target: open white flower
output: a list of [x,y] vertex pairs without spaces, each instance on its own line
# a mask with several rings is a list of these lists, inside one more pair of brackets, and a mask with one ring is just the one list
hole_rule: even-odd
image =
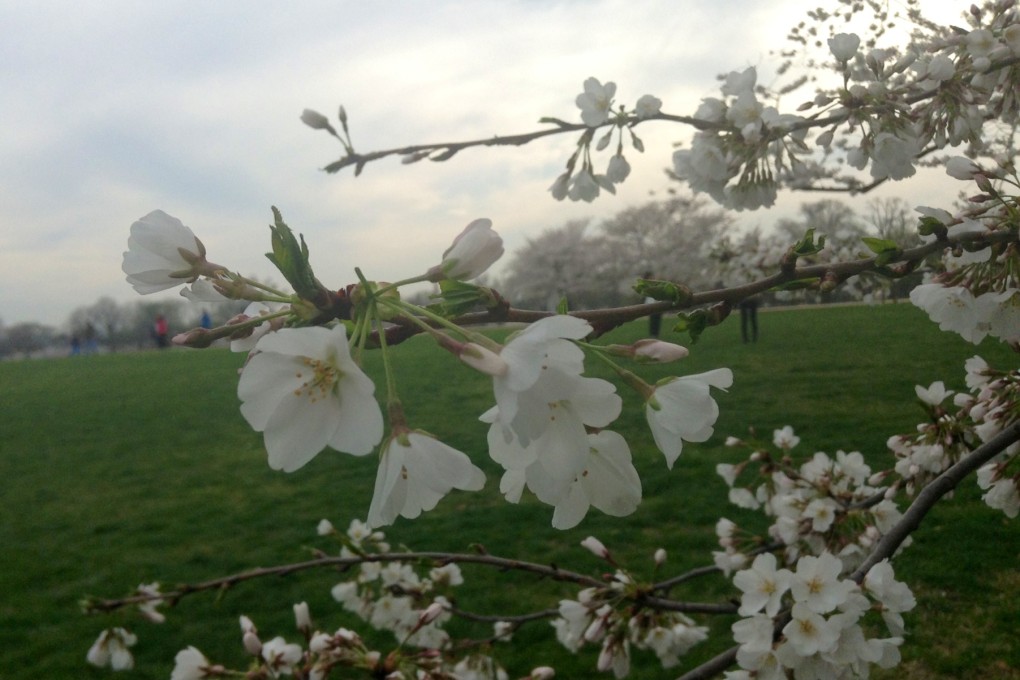
[[592,505],[606,514],[619,517],[628,515],[635,511],[641,500],[642,494],[640,479],[633,465],[630,451],[625,439],[617,433],[610,431],[587,435],[590,447],[589,457],[584,469],[570,486],[566,495],[555,507],[552,526],[559,529],[569,529],[580,523]]
[[320,327],[285,329],[263,336],[256,346],[256,351],[243,370],[238,387],[242,415],[256,431],[263,432],[271,468],[290,472],[300,468],[326,447],[355,455],[364,455],[372,451],[383,435],[382,413],[374,397],[374,385],[351,358],[343,324],[332,329]]
[[132,633],[120,627],[105,630],[101,633],[89,650],[86,657],[88,662],[97,667],[103,667],[108,665],[115,671],[132,669],[134,665],[134,660],[129,648],[137,643],[137,637]]
[[210,665],[209,661],[206,658],[197,648],[191,646],[177,653],[175,657],[175,664],[171,674],[171,680],[199,680],[209,676],[206,672]]
[[711,370],[700,374],[669,379],[656,386],[653,393],[646,403],[646,417],[657,446],[663,453],[670,469],[682,452],[683,442],[705,442],[712,434],[714,425],[719,413],[718,406],[710,394],[710,387],[725,389],[732,385],[733,377],[729,368]]
[[169,289],[184,283],[193,282],[201,272],[201,266],[204,262],[205,248],[190,229],[179,220],[160,210],[155,210],[131,225],[127,251],[123,255],[122,269],[127,276],[127,280],[139,294],[147,294]]
[[422,432],[412,431],[396,434],[390,438],[383,448],[367,522],[372,528],[392,524],[398,515],[411,519],[418,517],[422,512],[432,510],[442,498],[454,488],[469,491],[476,491],[484,486],[485,474],[463,453],[450,447]]
[[750,616],[762,611],[770,618],[777,614],[782,604],[782,597],[790,587],[791,572],[784,568],[776,569],[777,562],[774,553],[763,553],[757,556],[749,569],[737,572],[733,578],[734,584],[743,591],[740,608],[737,612],[742,616]]
[[615,83],[609,81],[603,85],[598,79],[591,77],[584,81],[584,92],[578,95],[575,101],[576,105],[581,109],[581,117],[586,126],[595,127],[607,121],[616,89]]
[[444,252],[441,264],[434,267],[428,272],[431,281],[438,281],[445,279],[466,280],[478,277],[502,256],[504,251],[502,239],[492,228],[491,220],[482,218],[472,221],[454,240],[451,246]]

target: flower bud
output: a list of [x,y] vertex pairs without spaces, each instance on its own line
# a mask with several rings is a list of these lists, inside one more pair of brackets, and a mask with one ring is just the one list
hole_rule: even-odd
[[504,250],[501,237],[493,230],[491,220],[483,218],[474,220],[455,238],[452,245],[444,252],[441,264],[429,270],[427,275],[431,281],[437,282],[445,279],[466,280],[478,277],[503,255]]
[[320,536],[324,536],[329,535],[335,533],[335,529],[331,522],[327,519],[321,519],[317,526],[317,534]]
[[506,375],[509,365],[497,354],[478,344],[469,342],[464,344],[463,349],[457,356],[462,362],[480,372],[496,377]]
[[324,115],[316,111],[309,109],[305,109],[301,115],[301,121],[313,129],[319,129],[326,130],[335,135],[335,130]]
[[306,633],[310,631],[312,627],[309,608],[306,602],[302,602],[293,605],[293,609],[295,617],[296,626],[301,632]]
[[442,603],[435,601],[419,614],[418,621],[418,625],[421,626],[426,625],[434,621],[443,613],[444,609]]
[[246,651],[253,656],[260,657],[262,650],[262,643],[256,634],[251,631],[246,631],[243,636],[243,645]]
[[654,561],[657,566],[661,566],[665,562],[667,558],[667,554],[664,548],[658,548],[654,554]]
[[635,358],[649,362],[666,363],[679,360],[688,356],[689,352],[686,348],[677,344],[662,341],[654,339],[643,339],[636,342],[632,345]]
[[581,541],[581,546],[584,547],[598,557],[605,559],[609,558],[609,552],[603,543],[593,536],[588,536],[587,538]]
[[551,680],[555,677],[555,673],[554,669],[548,666],[541,666],[533,669],[528,676],[530,680]]

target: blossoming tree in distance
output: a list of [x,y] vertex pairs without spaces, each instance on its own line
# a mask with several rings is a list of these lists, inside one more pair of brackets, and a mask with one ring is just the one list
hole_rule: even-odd
[[[247,310],[219,328],[190,330],[173,339],[178,346],[205,347],[217,341],[248,355],[237,388],[243,417],[264,439],[270,468],[292,473],[326,450],[379,459],[371,504],[342,531],[323,519],[317,534],[340,541],[339,553],[320,550],[312,561],[258,569],[168,591],[147,583],[127,598],[88,601],[92,612],[136,607],[143,617],[160,623],[162,603],[247,580],[311,569],[344,568],[332,594],[340,607],[396,637],[389,647],[369,643],[361,632],[330,624],[329,611],[314,623],[306,603],[293,605],[299,643],[261,633],[252,620],[242,616],[237,658],[209,660],[196,645],[176,655],[173,680],[219,677],[507,678],[493,645],[535,621],[550,620],[555,637],[571,652],[592,648],[592,670],[625,677],[633,654],[655,654],[668,678],[850,678],[897,665],[906,634],[903,615],[917,604],[909,585],[897,580],[892,560],[939,499],[972,473],[987,505],[1013,519],[1020,511],[1016,455],[1020,447],[1020,372],[973,357],[965,365],[967,391],[953,394],[941,381],[916,388],[926,419],[908,434],[889,437],[890,465],[874,470],[859,452],[816,453],[798,464],[791,452],[801,441],[790,425],[776,431],[771,442],[729,436],[727,445],[747,453],[746,461],[717,465],[734,505],[764,513],[766,529],[758,534],[721,517],[716,525],[719,547],[706,567],[653,581],[640,566],[620,564],[610,548],[592,536],[581,543],[608,571],[597,575],[481,550],[456,554],[394,550],[380,529],[432,510],[450,493],[477,491],[486,481],[477,460],[443,442],[404,408],[394,356],[409,336],[424,335],[492,386],[492,408],[473,415],[489,426],[484,449],[503,470],[498,489],[513,504],[529,494],[548,506],[553,527],[574,528],[593,510],[620,517],[636,512],[644,494],[632,447],[655,445],[675,474],[686,445],[707,441],[715,432],[718,390],[740,390],[740,376],[724,367],[647,382],[642,364],[681,362],[689,350],[654,338],[626,345],[599,342],[605,331],[652,313],[678,312],[677,328],[697,339],[745,298],[793,284],[828,291],[863,273],[898,279],[921,269],[926,277],[909,295],[941,328],[976,343],[989,336],[1020,348],[1020,208],[1012,142],[1020,89],[1020,20],[1013,0],[1001,0],[966,12],[967,27],[936,27],[912,8],[913,37],[900,46],[838,30],[838,22],[865,9],[841,4],[838,15],[817,10],[811,32],[796,28],[790,37],[808,53],[812,36],[828,27],[815,73],[837,75],[833,87],[820,86],[793,112],[781,112],[779,95],[760,85],[754,67],[726,74],[718,97],[705,98],[692,117],[666,113],[658,97],[642,95],[632,107],[618,103],[616,84],[588,77],[576,99],[580,124],[549,117],[540,131],[459,143],[427,144],[362,154],[353,150],[345,108],[338,112],[339,129],[324,115],[305,110],[302,121],[338,139],[345,154],[326,170],[356,169],[395,154],[407,162],[444,161],[473,146],[530,143],[551,135],[578,134],[577,148],[549,189],[556,200],[591,201],[627,179],[631,168],[624,148],[645,151],[636,129],[652,120],[694,127],[693,140],[672,154],[672,175],[726,207],[741,210],[770,206],[782,188],[865,191],[883,182],[909,179],[919,164],[940,165],[973,194],[962,208],[918,207],[921,245],[907,248],[878,237],[833,249],[812,229],[792,244],[736,247],[726,288],[693,292],[680,281],[638,280],[635,289],[654,302],[611,309],[549,312],[518,309],[493,288],[471,284],[504,254],[502,241],[488,218],[470,222],[428,270],[393,283],[374,281],[355,269],[355,281],[339,289],[322,283],[309,264],[309,249],[274,207],[270,257],[292,289],[278,290],[210,261],[200,240],[178,220],[157,209],[134,223],[122,265],[130,283],[143,294],[180,286],[188,298],[249,300]],[[487,565],[496,579],[534,575],[574,585],[575,592],[542,612],[499,616],[483,639],[453,639],[445,623],[466,613],[451,600],[465,564]],[[94,665],[131,668],[137,633],[113,626],[101,634],[86,657]],[[703,602],[674,599],[671,588],[709,573],[729,580],[729,596]],[[710,637],[708,619],[728,616],[730,644],[704,662],[685,665],[683,655]],[[628,398],[642,407],[650,432],[646,442],[629,441],[612,428]],[[401,288],[424,282],[436,284],[435,305],[415,305],[401,297]],[[361,367],[367,352],[380,354],[385,381],[377,386]],[[543,659],[525,677],[537,680],[555,676],[555,659]],[[594,363],[618,378],[615,382],[587,374]],[[509,334],[477,331],[491,322],[508,326]],[[787,98],[807,81],[806,76],[781,92]],[[666,552],[654,553],[655,570],[665,568]]]

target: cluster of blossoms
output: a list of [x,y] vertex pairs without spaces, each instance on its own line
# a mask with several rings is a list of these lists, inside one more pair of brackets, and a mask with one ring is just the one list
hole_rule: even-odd
[[[420,576],[411,565],[396,561],[384,562],[361,562],[355,578],[338,583],[331,591],[334,599],[346,610],[354,613],[377,629],[390,631],[405,644],[425,648],[440,649],[449,645],[449,636],[441,627],[450,617],[449,610],[450,602],[445,596],[434,593],[438,587],[449,588],[461,585],[464,581],[459,567],[455,564],[431,568],[426,577]],[[385,554],[391,550],[383,534],[370,528],[363,522],[354,519],[343,537],[342,557],[352,558],[360,554]],[[319,535],[339,535],[327,520],[323,520],[318,527]],[[438,612],[425,623],[421,622],[421,612],[431,607]]]
[[[870,664],[889,669],[899,663],[904,631],[902,614],[916,606],[914,596],[906,585],[895,580],[893,570],[888,561],[882,561],[870,569],[861,584],[845,577],[846,569],[842,561],[827,551],[816,556],[804,555],[798,560],[794,571],[777,567],[776,557],[768,552],[758,555],[750,567],[734,574],[734,584],[743,591],[739,613],[743,618],[732,625],[732,630],[739,647],[736,658],[741,671],[726,672],[727,680],[786,679],[790,671],[797,680],[827,680],[833,678],[867,677]],[[880,612],[889,637],[867,637],[866,614]]]
[[[617,679],[625,677],[630,673],[631,647],[641,650],[653,650],[664,668],[671,668],[677,665],[681,657],[697,644],[707,639],[707,629],[680,612],[658,610],[651,607],[637,607],[633,604],[644,587],[638,584],[627,571],[618,568],[605,586],[585,588],[579,592],[576,599],[564,599],[559,602],[558,617],[552,622],[558,641],[570,651],[576,652],[588,645],[598,645],[600,649],[597,664],[598,671],[611,671]],[[581,543],[595,555],[612,562],[608,549],[595,537],[589,537]],[[665,560],[665,552],[661,549],[655,554],[655,561],[658,566]]]
[[929,239],[955,237],[954,245],[943,249],[941,264],[942,271],[911,291],[910,299],[944,330],[956,333],[976,345],[989,335],[1012,344],[1020,343],[1020,281],[1016,274],[1020,256],[1014,243],[996,243],[988,239],[1014,231],[1011,202],[992,186],[992,179],[1020,187],[1020,179],[1012,162],[1003,162],[996,168],[985,170],[963,156],[950,159],[946,172],[959,179],[975,182],[981,193],[971,200],[979,205],[972,213],[954,216],[943,210],[924,208],[922,226]]
[[[900,518],[901,514],[887,487],[875,486],[886,476],[881,473],[873,474],[860,452],[837,451],[834,457],[820,451],[798,467],[794,465],[788,453],[801,441],[791,427],[787,426],[774,432],[773,443],[779,453],[770,452],[767,447],[731,437],[726,441],[729,446],[750,448],[749,460],[739,464],[718,464],[716,470],[728,485],[730,502],[741,508],[759,510],[773,520],[767,531],[769,539],[783,546],[786,563],[792,564],[802,555],[817,555],[826,550],[838,556],[847,567],[853,567],[865,558],[877,542]],[[716,530],[722,550],[713,553],[717,566],[727,574],[746,565],[750,557],[763,544],[761,539],[740,529],[734,522],[724,518],[717,523]],[[753,465],[757,465],[759,484],[737,485],[737,479]]]
[[[333,595],[347,610],[357,614],[374,627],[394,633],[399,647],[387,653],[370,648],[356,632],[343,627],[331,632],[320,631],[313,622],[306,602],[294,605],[295,624],[303,639],[301,643],[289,642],[280,635],[263,642],[253,621],[247,616],[240,616],[241,644],[252,661],[245,677],[257,678],[298,677],[320,680],[336,676],[333,671],[362,671],[366,676],[398,680],[508,680],[508,675],[490,655],[467,647],[454,649],[441,625],[450,618],[450,603],[443,596],[434,594],[435,589],[457,586],[464,582],[455,563],[431,569],[427,578],[422,578],[408,565],[397,562],[362,561],[357,578],[334,586]],[[336,536],[342,543],[341,556],[354,560],[356,554],[381,556],[390,551],[384,535],[355,520],[344,534],[337,532],[328,520],[322,520],[317,529],[320,536]],[[211,662],[196,647],[188,647],[177,654],[171,680],[200,680],[204,678],[237,676],[242,673]],[[556,674],[549,666],[538,666],[520,680],[551,680]],[[497,624],[493,639],[509,638],[509,626]]]
[[496,405],[480,417],[489,426],[489,455],[506,469],[499,488],[510,502],[519,502],[525,487],[554,508],[553,525],[565,529],[579,524],[591,506],[616,517],[632,513],[641,501],[641,486],[626,440],[606,428],[619,416],[623,402],[612,382],[584,376],[584,346],[614,368],[643,399],[652,435],[671,468],[686,442],[703,442],[710,437],[719,411],[709,388],[727,389],[733,381],[729,368],[669,379],[650,385],[615,363],[609,355],[659,363],[683,358],[688,352],[678,345],[651,340],[624,346],[598,347],[581,342],[595,331],[586,320],[562,314],[541,319],[501,342],[462,328],[437,312],[401,301],[396,288],[410,282],[434,281],[473,302],[491,297],[491,293],[462,282],[477,277],[503,254],[502,241],[485,218],[470,223],[443,255],[442,261],[422,275],[392,285],[363,281],[335,294],[325,289],[311,274],[303,241],[300,246],[276,212],[273,260],[297,290],[296,296],[270,290],[205,259],[205,250],[191,231],[179,221],[157,210],[134,224],[122,267],[139,293],[162,290],[190,281],[192,292],[199,282],[221,294],[253,301],[246,312],[217,330],[197,329],[174,339],[181,344],[204,345],[217,338],[230,338],[233,350],[250,352],[237,386],[243,417],[263,436],[271,468],[291,472],[301,468],[326,447],[360,457],[380,448],[380,463],[367,522],[374,527],[392,524],[398,516],[412,519],[431,509],[453,489],[473,491],[483,487],[485,476],[467,455],[408,425],[387,366],[388,437],[372,380],[361,370],[359,356],[370,339],[379,345],[387,362],[387,335],[398,321],[427,333],[468,366],[492,378]]
[[[568,161],[565,172],[558,177],[550,189],[554,199],[591,202],[599,196],[601,189],[615,194],[615,184],[621,183],[629,176],[631,168],[623,153],[625,129],[629,136],[631,146],[641,153],[644,149],[643,143],[633,130],[633,122],[653,118],[659,114],[662,104],[661,100],[652,95],[645,95],[638,99],[633,111],[629,111],[622,105],[614,112],[613,108],[616,85],[612,82],[602,83],[592,76],[584,82],[584,91],[576,97],[576,103],[581,112],[582,121],[588,127],[578,143],[578,148]],[[618,139],[615,153],[610,159],[604,174],[596,173],[591,157],[591,146],[594,130],[608,123],[613,126],[599,138],[595,145],[597,152],[609,147],[615,134]],[[582,159],[581,168],[575,172],[578,159]]]
[[[953,393],[940,380],[927,388],[917,387],[917,395],[929,414],[929,420],[918,425],[914,434],[892,436],[887,443],[897,460],[895,470],[908,493],[913,494],[980,444],[987,442],[1020,418],[1020,371],[995,371],[978,355],[966,361],[966,382],[969,392]],[[1020,447],[1014,443],[978,470],[977,483],[985,492],[982,499],[991,507],[1003,511],[1008,517],[1015,518],[1020,512],[1020,471],[1015,464]],[[952,396],[952,405],[945,403]]]

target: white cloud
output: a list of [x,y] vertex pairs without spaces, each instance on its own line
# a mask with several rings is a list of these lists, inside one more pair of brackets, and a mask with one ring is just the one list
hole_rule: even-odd
[[[0,50],[5,67],[0,74],[0,199],[5,209],[0,231],[0,319],[9,324],[32,319],[60,325],[73,309],[104,295],[133,300],[118,266],[131,221],[157,207],[179,216],[200,234],[215,260],[265,278],[274,277],[263,255],[268,248],[269,205],[278,205],[295,230],[306,235],[322,280],[338,287],[352,281],[354,264],[380,279],[402,278],[429,266],[470,218],[489,216],[512,248],[543,229],[582,216],[605,217],[663,187],[672,142],[691,133],[676,126],[652,122],[637,128],[649,152],[629,155],[634,170],[616,198],[582,205],[554,202],[546,192],[575,146],[569,135],[522,147],[468,150],[446,163],[403,166],[393,158],[368,166],[357,180],[349,169],[334,177],[318,171],[342,151],[333,139],[304,127],[297,118],[306,106],[334,117],[338,104],[346,105],[357,150],[531,131],[543,114],[577,120],[573,99],[588,75],[617,82],[619,99],[631,104],[646,92],[660,96],[669,112],[691,113],[700,97],[715,94],[717,72],[770,63],[767,50],[781,46],[785,31],[811,2],[788,0],[782,7],[750,0],[722,3],[617,0],[546,2],[533,1],[350,2],[142,3],[112,0],[101,4],[39,1],[31,3],[0,2],[5,38]],[[768,213],[750,218],[767,224]]]

